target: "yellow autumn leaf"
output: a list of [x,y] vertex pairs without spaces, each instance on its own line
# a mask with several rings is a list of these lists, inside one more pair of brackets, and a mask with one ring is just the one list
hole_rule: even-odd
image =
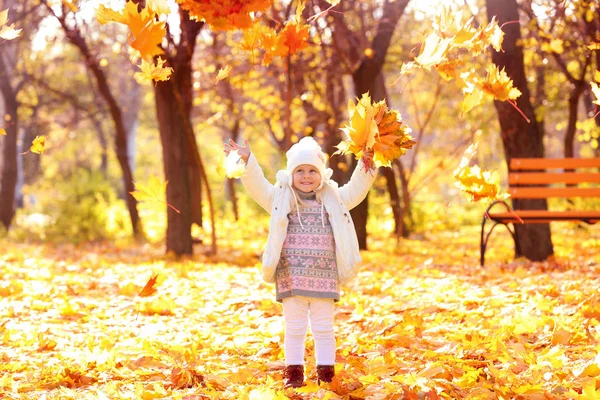
[[7,135],[7,134],[4,128],[0,128],[0,135]]
[[134,73],[134,78],[140,83],[150,80],[156,81],[164,81],[168,80],[171,75],[173,71],[173,67],[164,67],[165,60],[159,57],[156,61],[156,63],[147,61],[143,58],[139,67],[142,71]]
[[486,93],[490,95],[495,99],[500,101],[513,100],[517,99],[521,94],[520,90],[514,87],[512,79],[509,78],[504,69],[500,70],[498,68],[495,64],[490,64],[487,69],[487,74],[485,79],[481,85],[481,89]]
[[415,62],[419,64],[426,69],[430,69],[434,65],[444,61],[449,47],[453,40],[452,38],[443,38],[433,31],[425,39],[421,47],[420,55],[415,58]]
[[466,84],[465,88],[463,88],[464,97],[461,103],[461,114],[465,114],[478,105],[482,102],[484,97],[484,93],[476,87],[476,86],[469,82],[465,82]]
[[598,84],[594,82],[590,82],[591,89],[596,99],[592,103],[600,106],[600,88]]
[[593,80],[596,82],[600,83],[600,70],[596,70],[595,69],[593,77],[594,76]]
[[15,29],[14,24],[10,25],[6,25],[8,21],[8,9],[0,11],[0,38],[6,40],[12,40],[19,36],[21,29]]
[[63,0],[62,2],[66,7],[70,9],[71,12],[75,13],[79,11],[79,9],[76,4],[74,4],[73,0]]
[[143,202],[147,201],[152,202],[156,202],[165,204],[176,212],[181,213],[178,209],[165,201],[166,197],[166,188],[168,184],[168,181],[163,181],[159,178],[153,175],[151,175],[147,184],[144,184],[140,182],[134,182],[135,190],[129,193],[138,201]]
[[35,136],[37,137],[34,139],[30,148],[31,153],[42,154],[45,150],[45,143],[46,137],[43,135],[39,136]]
[[590,43],[592,44],[588,45],[588,49],[593,50],[600,50],[600,42],[592,42]]
[[215,85],[216,84],[222,80],[227,78],[230,75],[232,68],[230,65],[228,65],[223,68],[219,69],[216,79]]
[[144,7],[141,12],[138,11],[137,5],[132,2],[127,2],[125,6],[122,10],[118,11],[113,10],[102,5],[100,5],[96,12],[96,17],[100,24],[105,24],[109,22],[117,22],[128,26],[131,34],[130,41],[130,46],[139,51],[142,59],[151,59],[153,56],[164,53],[160,45],[166,33],[166,29],[165,22],[157,20],[156,13]]
[[231,151],[228,155],[225,160],[225,169],[227,177],[235,179],[240,178],[244,174],[245,170],[245,165],[237,151]]
[[481,170],[478,165],[470,166],[471,161],[477,151],[478,143],[476,142],[467,148],[462,157],[458,167],[454,171],[453,175],[456,180],[455,184],[466,194],[469,201],[474,202],[484,199],[491,201],[498,199],[505,199],[509,195],[501,193],[500,186],[500,177],[498,171],[489,171]]

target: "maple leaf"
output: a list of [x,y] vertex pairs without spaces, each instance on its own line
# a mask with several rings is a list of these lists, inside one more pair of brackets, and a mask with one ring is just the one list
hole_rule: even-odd
[[165,194],[168,181],[163,182],[157,177],[151,174],[149,181],[147,185],[137,182],[133,182],[136,190],[130,193],[134,198],[140,202],[147,201],[153,201],[165,204],[176,212],[180,214],[180,211],[168,203],[163,200],[166,196]]
[[471,160],[477,151],[478,143],[476,142],[467,148],[462,157],[458,167],[454,170],[454,177],[456,180],[456,184],[461,190],[467,194],[469,201],[476,202],[482,199],[486,199],[490,201],[498,199],[504,199],[508,197],[508,194],[501,194],[499,186],[500,178],[497,171],[487,171],[481,170],[478,165],[470,166]]
[[157,282],[158,274],[157,272],[155,275],[150,278],[144,287],[137,296],[144,297],[148,297],[153,295],[157,293],[157,288],[156,290],[155,286]]
[[216,79],[215,85],[216,84],[220,81],[227,78],[230,74],[232,69],[232,67],[228,65],[223,68],[219,69]]
[[282,30],[278,35],[278,48],[277,53],[286,56],[289,54],[295,54],[300,50],[308,46],[309,26],[305,24],[300,24],[295,21],[288,21]]
[[96,12],[96,17],[100,24],[104,25],[109,22],[117,22],[128,26],[130,30],[130,46],[139,51],[142,59],[150,59],[154,56],[163,53],[160,44],[166,33],[166,29],[165,22],[157,21],[155,13],[146,8],[139,12],[137,6],[131,2],[127,2],[124,8],[119,11],[115,11],[104,6],[100,5]]
[[461,60],[457,59],[449,59],[451,60],[446,60],[434,66],[436,70],[445,81],[450,81],[450,80],[458,78],[459,74],[460,68],[464,66],[464,64]]
[[254,13],[266,10],[272,4],[272,0],[225,0],[195,1],[177,0],[183,9],[189,11],[191,16],[195,19],[206,21],[213,29],[218,30],[246,29],[250,27],[254,21],[253,18]]
[[429,70],[431,67],[444,61],[449,47],[453,40],[452,38],[442,38],[437,33],[433,32],[428,34],[423,43],[421,49],[419,56],[416,57],[414,61]]
[[225,164],[226,176],[229,178],[240,178],[244,174],[245,170],[245,166],[238,152],[239,151],[231,151],[225,160]]
[[45,143],[46,137],[43,135],[39,136],[35,136],[37,137],[34,139],[30,148],[31,153],[42,154],[45,150]]
[[592,50],[600,50],[600,42],[592,42],[590,43],[592,44],[588,45],[588,49]]
[[168,80],[171,75],[173,71],[173,67],[164,67],[165,60],[159,57],[156,61],[156,65],[154,62],[149,62],[144,59],[143,58],[139,67],[142,71],[134,73],[134,78],[140,83],[150,80],[157,81],[164,81]]
[[498,68],[495,64],[490,64],[487,68],[487,74],[485,79],[480,88],[486,93],[501,101],[514,100],[518,98],[521,94],[520,90],[514,87],[512,79],[509,78],[504,69],[500,70]]
[[14,24],[10,25],[6,25],[8,21],[8,9],[0,11],[0,38],[7,40],[12,40],[19,36],[21,29],[15,29]]
[[600,106],[600,88],[597,83],[593,82],[590,82],[590,84],[592,92],[596,98],[592,103]]
[[7,135],[7,134],[4,128],[0,128],[0,135]]

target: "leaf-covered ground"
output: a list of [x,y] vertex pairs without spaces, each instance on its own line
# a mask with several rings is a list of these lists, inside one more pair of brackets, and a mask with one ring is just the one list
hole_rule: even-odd
[[[199,255],[180,261],[161,255],[162,249],[151,246],[88,245],[84,246],[24,244],[0,239],[0,398],[15,399],[346,399],[599,399],[600,391],[600,229],[554,229],[556,257],[552,263],[533,263],[509,260],[512,244],[500,232],[492,242],[488,268],[478,267],[478,230],[432,235],[399,243],[372,241],[370,251],[364,253],[365,265],[358,280],[345,291],[336,311],[338,350],[337,377],[331,385],[316,386],[312,344],[307,355],[308,384],[302,389],[284,391],[281,378],[283,364],[281,307],[274,299],[274,288],[260,282],[257,263],[261,241],[239,243],[213,259]],[[159,273],[157,293],[149,297],[137,296],[152,274]]]

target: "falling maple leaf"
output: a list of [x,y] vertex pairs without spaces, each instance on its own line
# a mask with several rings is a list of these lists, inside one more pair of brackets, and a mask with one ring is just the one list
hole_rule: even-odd
[[230,74],[232,69],[232,67],[228,65],[223,68],[220,68],[217,75],[215,84],[216,84],[222,80],[227,78]]
[[122,10],[118,11],[113,10],[102,5],[99,6],[96,12],[96,18],[100,24],[104,25],[109,22],[117,22],[128,26],[130,31],[130,43],[131,47],[139,51],[142,59],[151,59],[155,56],[164,53],[160,45],[166,33],[166,27],[164,21],[157,20],[157,15],[152,9],[144,8],[140,12],[135,4],[131,2],[126,2],[125,6]]
[[421,47],[420,55],[415,58],[415,62],[424,68],[429,69],[433,66],[440,63],[445,60],[448,49],[453,40],[452,38],[446,38],[440,37],[436,32],[431,32],[426,37]]
[[[375,167],[390,166],[392,161],[401,156],[416,143],[410,134],[411,130],[403,121],[398,111],[388,109],[385,99],[372,104],[370,94],[366,93],[355,103],[349,99],[348,108],[349,120],[347,124],[341,128],[347,138],[336,146],[338,150],[333,154],[342,154],[353,153],[357,158],[361,158],[365,150],[373,150],[373,159]],[[366,166],[368,170],[370,166]]]
[[596,99],[593,102],[593,104],[600,105],[600,88],[597,83],[593,82],[590,82],[591,89]]
[[237,151],[231,151],[228,155],[225,160],[225,169],[227,177],[235,179],[240,178],[244,174],[245,170],[245,166],[243,162],[241,162],[241,157]]
[[159,275],[157,272],[155,275],[150,278],[144,287],[137,296],[144,297],[148,297],[153,295],[157,293],[157,289],[155,287]]
[[43,135],[39,136],[36,136],[36,137],[33,141],[29,151],[33,152],[31,153],[42,154],[45,150],[45,143],[46,137]]
[[481,89],[486,93],[490,95],[495,99],[500,101],[513,100],[517,99],[521,95],[521,91],[514,87],[513,86],[513,81],[507,75],[504,69],[500,70],[498,68],[495,64],[490,64],[487,68],[487,74],[485,79],[481,85]]
[[141,202],[146,201],[157,202],[165,204],[179,214],[181,212],[179,210],[163,200],[166,196],[166,188],[168,184],[168,181],[164,181],[164,182],[157,177],[151,174],[148,184],[144,184],[137,182],[133,182],[136,190],[130,193],[135,199]]
[[309,26],[305,24],[301,24],[295,21],[288,21],[278,36],[278,49],[277,53],[286,56],[290,54],[293,55],[304,48],[308,47]]
[[12,40],[19,36],[21,29],[15,29],[14,24],[10,25],[6,25],[8,21],[8,9],[0,11],[0,38],[7,40]]
[[192,18],[206,21],[214,30],[223,30],[246,29],[252,26],[254,13],[263,11],[272,5],[272,0],[224,0],[196,1],[176,0],[183,9],[189,11]]
[[456,180],[456,185],[466,194],[469,201],[474,202],[484,199],[491,201],[498,199],[505,199],[510,196],[507,194],[502,194],[499,187],[500,179],[499,175],[497,171],[489,171],[481,170],[478,165],[470,166],[471,161],[477,151],[478,144],[476,141],[466,149],[462,157],[458,167],[454,171],[454,177]]
[[164,67],[165,60],[160,57],[156,59],[156,65],[153,61],[149,62],[144,59],[142,59],[140,67],[141,71],[134,74],[134,78],[140,83],[150,80],[156,81],[164,81],[168,80],[171,75],[173,71],[173,67]]

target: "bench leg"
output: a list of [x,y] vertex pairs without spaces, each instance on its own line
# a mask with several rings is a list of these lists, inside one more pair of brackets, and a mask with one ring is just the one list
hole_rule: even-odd
[[515,250],[516,248],[516,237],[514,231],[506,223],[493,221],[493,224],[487,234],[485,232],[485,226],[488,219],[489,219],[488,214],[491,208],[497,204],[501,204],[508,210],[510,209],[507,204],[503,201],[494,201],[487,209],[484,214],[481,227],[480,242],[480,264],[483,268],[485,261],[485,254],[490,236],[495,227],[499,224],[504,225],[508,229],[512,236],[515,244]]

